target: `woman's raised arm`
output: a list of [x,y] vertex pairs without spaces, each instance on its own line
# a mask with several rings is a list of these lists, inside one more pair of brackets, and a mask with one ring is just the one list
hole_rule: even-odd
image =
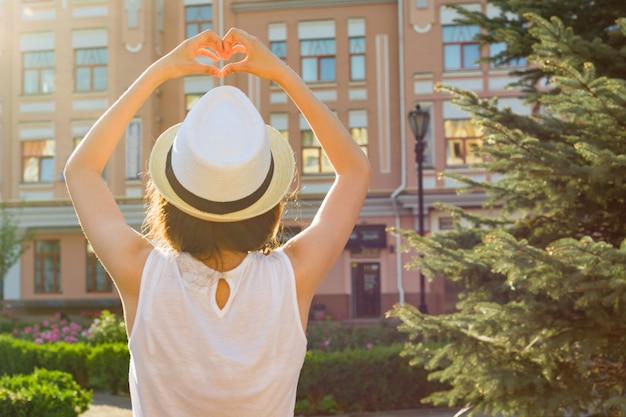
[[284,249],[292,261],[296,275],[301,317],[306,317],[310,303],[317,287],[341,254],[357,220],[368,190],[371,174],[371,169],[367,157],[353,139],[345,127],[329,109],[315,95],[295,72],[278,58],[256,38],[239,29],[231,29],[223,41],[223,52],[226,57],[238,53],[246,54],[242,61],[226,65],[223,69],[224,75],[234,72],[247,72],[274,81],[282,87],[296,105],[307,120],[313,130],[335,171],[336,175],[334,183],[309,227],[293,238],[286,244]]
[[216,61],[220,58],[206,47],[216,51],[221,49],[221,38],[209,30],[182,42],[179,46],[150,66],[99,119],[90,130],[70,157],[65,167],[64,174],[67,187],[83,230],[101,261],[111,275],[120,291],[122,298],[138,295],[140,276],[147,256],[152,247],[146,239],[128,225],[102,177],[103,169],[123,135],[127,126],[141,106],[158,86],[168,79],[195,73],[202,73],[218,76],[222,75],[215,66],[198,63],[195,58],[200,55],[208,56]]

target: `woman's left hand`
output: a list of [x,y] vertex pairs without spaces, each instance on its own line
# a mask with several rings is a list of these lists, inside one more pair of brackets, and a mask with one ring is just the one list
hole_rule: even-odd
[[220,77],[222,76],[220,69],[216,66],[211,64],[202,63],[196,60],[197,57],[204,56],[217,63],[221,60],[219,54],[222,49],[222,39],[216,33],[211,30],[206,30],[180,43],[177,47],[154,63],[149,70],[152,71],[158,71],[159,76],[165,80],[193,74],[205,74]]

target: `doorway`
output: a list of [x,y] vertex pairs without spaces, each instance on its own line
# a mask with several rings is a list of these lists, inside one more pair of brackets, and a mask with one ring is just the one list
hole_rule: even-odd
[[352,312],[354,318],[377,318],[381,316],[380,262],[352,262],[351,267],[352,291]]

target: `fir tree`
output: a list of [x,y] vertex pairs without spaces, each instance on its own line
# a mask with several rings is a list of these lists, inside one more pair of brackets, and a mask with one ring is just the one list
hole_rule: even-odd
[[[424,364],[431,372],[431,378],[450,384],[451,389],[431,395],[427,400],[437,405],[467,406],[471,414],[482,412],[501,416],[626,415],[626,193],[626,19],[617,19],[614,10],[603,10],[613,15],[612,20],[598,19],[597,14],[578,14],[575,20],[596,19],[586,23],[596,30],[579,34],[559,18],[545,18],[536,13],[524,13],[524,29],[530,61],[535,67],[535,80],[549,76],[550,85],[528,96],[542,111],[530,117],[515,114],[509,109],[499,109],[495,100],[480,99],[474,93],[444,86],[458,106],[471,113],[483,132],[484,170],[505,175],[495,183],[478,182],[448,174],[466,184],[465,190],[483,189],[489,197],[485,205],[502,209],[500,218],[490,219],[473,216],[456,207],[446,206],[457,221],[454,230],[421,238],[413,231],[401,231],[420,254],[407,266],[421,270],[431,279],[442,277],[463,284],[456,313],[438,316],[423,315],[410,305],[397,306],[390,314],[402,320],[401,328],[413,337],[405,350],[415,364]],[[557,1],[492,1],[498,5],[532,4],[556,7]],[[584,3],[602,7],[598,1],[559,1],[561,9]],[[625,1],[605,1],[625,9]]]

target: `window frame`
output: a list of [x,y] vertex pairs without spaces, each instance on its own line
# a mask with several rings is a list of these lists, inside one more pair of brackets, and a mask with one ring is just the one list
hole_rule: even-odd
[[[74,48],[74,91],[79,93],[98,92],[106,91],[108,88],[108,48],[105,46],[100,46],[96,47],[92,47]],[[104,63],[92,64],[78,64],[78,52],[89,51],[99,51],[104,50],[104,55],[105,59]],[[78,72],[82,69],[89,69],[89,88],[85,89],[79,89],[79,79]],[[95,88],[95,82],[96,78],[101,79],[95,75],[95,71],[102,68],[105,70],[104,75],[104,86],[100,88]]]
[[[454,28],[459,29],[467,28],[468,29],[473,28],[477,30],[476,33],[480,33],[480,27],[477,25],[467,25],[450,24],[442,26],[442,39],[443,63],[444,71],[480,70],[480,62],[476,62],[466,65],[466,52],[465,47],[472,46],[476,48],[477,58],[480,59],[481,55],[481,50],[479,41],[473,39],[473,34],[470,40],[446,40],[446,29]],[[448,55],[445,51],[451,47],[459,47],[458,56],[459,67],[448,66],[447,59]]]
[[[55,157],[56,159],[55,143],[54,139],[35,139],[31,140],[21,140],[21,156],[22,164],[21,168],[22,178],[22,183],[36,184],[37,183],[50,183],[54,182],[55,174]],[[43,147],[44,153],[39,155],[35,154],[29,155],[27,157],[25,146],[28,142],[31,144],[35,142],[47,142]],[[33,159],[37,160],[37,180],[26,180],[26,169],[28,165],[27,161]],[[43,165],[44,161],[52,161],[52,170],[50,173],[50,179],[44,180],[42,174],[44,172]],[[51,145],[52,149],[52,154],[45,154],[45,150]]]
[[[184,28],[185,32],[185,38],[189,38],[194,36],[208,29],[212,29],[213,25],[213,6],[211,3],[204,4],[185,5],[185,24]],[[192,9],[200,9],[204,7],[209,8],[210,20],[192,20],[188,19],[188,12]],[[193,27],[192,33],[189,31]]]
[[[300,129],[301,152],[302,166],[302,175],[305,176],[326,175],[334,173],[334,171],[326,155],[312,129]],[[305,157],[305,152],[317,153],[316,160],[317,158],[317,169],[314,173],[308,169],[313,166],[306,163],[307,157]],[[304,145],[305,135],[310,137],[312,140],[312,144],[308,145]]]
[[[363,34],[358,36],[353,36],[349,37],[349,51],[350,73],[350,81],[365,81],[367,77],[366,62],[366,38]],[[354,78],[355,60],[357,58],[363,58],[362,67],[362,71],[363,75],[362,78]],[[353,40],[357,39],[362,39],[363,45],[363,52],[353,52]]]
[[[34,294],[59,294],[62,292],[61,281],[61,245],[59,239],[39,239],[34,241]],[[47,280],[45,268],[46,264],[46,259],[52,258],[52,290],[48,291],[45,284]],[[56,251],[52,252],[43,252],[39,250],[39,244],[44,242],[52,242],[56,243]]]
[[[55,79],[56,75],[55,66],[55,51],[46,49],[47,50],[36,50],[22,51],[22,94],[30,96],[31,95],[51,95],[55,93]],[[41,55],[46,59],[51,59],[51,63],[47,63],[49,66],[39,65],[27,65],[27,57],[32,56],[36,59],[41,59]],[[30,87],[31,86],[30,81],[30,74],[36,74],[36,89],[31,91],[27,86],[27,82]]]
[[[327,38],[314,38],[300,39],[300,55],[301,75],[304,81],[308,83],[322,82],[336,82],[337,78],[336,57],[337,53],[336,48],[336,38],[332,37]],[[332,52],[320,54],[304,54],[304,44],[309,44],[313,45],[310,49],[315,49],[315,42],[325,42],[332,41]],[[332,60],[332,65],[333,71],[332,78],[322,78],[322,75],[324,66],[323,62],[327,60]],[[305,72],[305,68],[304,61],[314,61],[316,70],[315,77],[310,79]]]
[[[86,293],[111,293],[113,290],[113,283],[111,278],[107,271],[99,260],[90,243],[87,240],[86,245]],[[104,275],[104,289],[99,289],[98,281],[99,273]]]
[[[483,138],[480,134],[460,136],[450,136],[448,132],[447,123],[461,121],[468,122],[471,130],[476,131],[478,127],[472,126],[472,118],[463,118],[461,119],[448,119],[444,120],[444,136],[446,152],[446,167],[451,168],[466,167],[470,165],[484,162],[484,158],[480,155],[472,151],[471,147],[475,145],[471,142],[477,142],[476,145],[481,147]],[[452,163],[453,158],[451,145],[455,142],[460,144],[461,163]],[[458,154],[455,152],[454,157]]]
[[190,92],[184,94],[185,102],[185,115],[186,115],[190,112],[192,107],[201,99],[204,94],[205,93],[197,92]]
[[[275,41],[270,41],[270,49],[274,55],[275,55],[285,63],[287,62],[287,41],[285,40],[273,40]],[[282,46],[282,50],[285,52],[281,54],[277,53],[277,51],[276,46],[280,44]]]
[[[369,135],[367,110],[363,109],[349,109],[348,124],[348,129],[352,138],[362,150],[366,156],[369,156]],[[359,131],[359,135],[355,134]]]

